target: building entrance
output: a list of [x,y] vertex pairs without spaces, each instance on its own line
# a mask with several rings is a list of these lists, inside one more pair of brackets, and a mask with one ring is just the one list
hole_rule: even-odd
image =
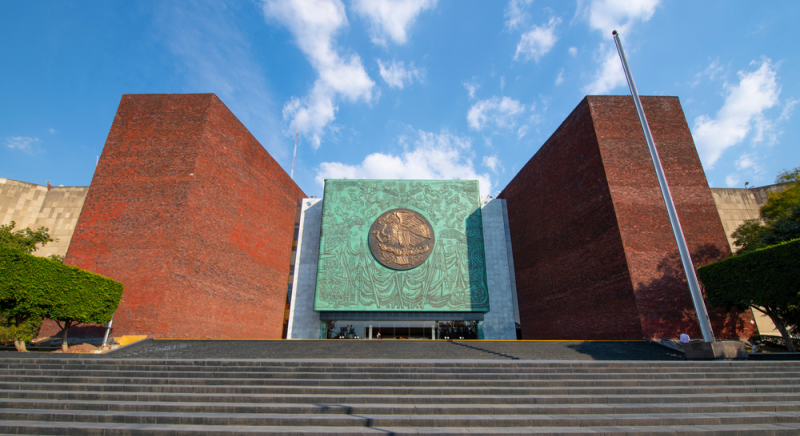
[[347,320],[323,321],[323,338],[332,339],[377,339],[379,332],[382,339],[410,339],[425,340],[458,339],[479,339],[481,335],[479,334],[480,328],[479,321],[367,321]]

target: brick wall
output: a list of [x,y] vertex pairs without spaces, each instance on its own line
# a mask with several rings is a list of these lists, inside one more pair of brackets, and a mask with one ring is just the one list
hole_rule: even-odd
[[147,334],[155,337],[208,338],[280,338],[283,318],[297,198],[306,197],[288,175],[214,94],[123,95],[67,254],[65,262],[121,281],[125,286],[124,298],[115,316],[113,334]]
[[[507,200],[523,335],[527,339],[610,339],[673,338],[683,331],[699,338],[699,329],[661,194],[632,100],[628,96],[589,97],[585,98],[499,196]],[[643,102],[694,262],[700,265],[720,259],[731,252],[678,99],[674,97],[644,97]],[[749,313],[727,312],[709,307],[716,337],[748,337],[754,328]]]

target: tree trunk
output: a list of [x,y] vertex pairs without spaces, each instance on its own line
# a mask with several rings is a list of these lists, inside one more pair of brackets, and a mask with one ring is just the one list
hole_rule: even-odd
[[768,315],[775,325],[778,330],[781,334],[786,343],[787,349],[790,352],[796,352],[791,336],[789,334],[783,321],[779,316],[775,315],[773,311],[766,307],[762,312]]
[[16,350],[19,352],[25,352],[29,351],[26,349],[25,341],[21,340],[16,340],[16,338],[14,342]]
[[15,336],[14,341],[15,347],[18,352],[27,352],[25,341],[18,338],[17,332],[19,331],[21,325],[25,323],[30,317],[24,317],[20,315],[14,316],[15,330],[14,336]]
[[68,331],[72,323],[71,321],[67,320],[68,321],[64,321],[64,325],[62,329],[62,351],[65,353],[69,352],[68,351],[68,341],[67,339]]

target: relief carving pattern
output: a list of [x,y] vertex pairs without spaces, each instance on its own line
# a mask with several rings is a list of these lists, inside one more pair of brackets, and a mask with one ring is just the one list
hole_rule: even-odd
[[[327,180],[325,190],[315,304],[315,310],[362,311],[488,311],[489,307],[486,279],[482,224],[477,181]],[[424,231],[423,220],[429,227],[429,234]],[[371,247],[373,241],[377,246],[377,255]]]

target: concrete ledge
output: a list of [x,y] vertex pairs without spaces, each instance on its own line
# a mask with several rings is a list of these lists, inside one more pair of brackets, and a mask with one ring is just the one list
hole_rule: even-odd
[[716,342],[712,343],[704,342],[694,342],[683,345],[684,349],[684,353],[687,360],[703,360],[726,359],[747,359],[748,357],[744,342],[732,341],[726,341],[724,342]]
[[800,353],[796,352],[795,353],[783,352],[776,353],[751,353],[747,356],[749,360],[760,360],[764,361],[783,360],[800,360]]

